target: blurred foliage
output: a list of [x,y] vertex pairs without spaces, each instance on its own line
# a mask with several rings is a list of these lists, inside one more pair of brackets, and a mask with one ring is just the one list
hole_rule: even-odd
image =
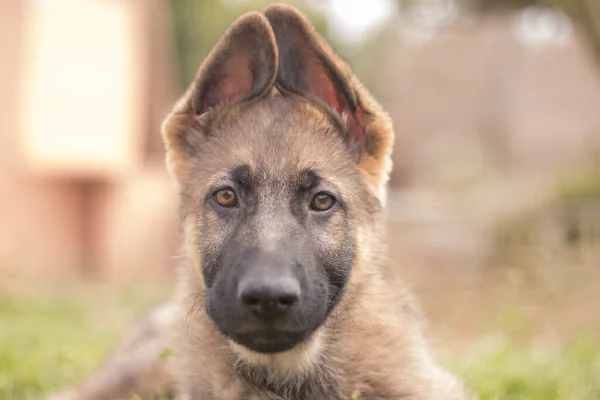
[[[265,0],[233,1],[205,0],[169,0],[172,14],[172,28],[174,32],[176,53],[179,62],[180,76],[179,83],[182,90],[193,80],[195,73],[202,61],[213,47],[230,24],[241,15],[246,12],[264,9],[271,1]],[[318,31],[326,36],[327,24],[324,16],[307,5],[303,0],[285,1],[305,12],[314,23]]]
[[562,9],[574,20],[578,23],[587,37],[589,43],[595,53],[598,63],[600,63],[600,3],[596,0],[551,0],[554,4]]
[[574,176],[562,182],[559,182],[558,188],[559,194],[559,202],[569,204],[577,204],[584,203],[587,201],[600,201],[600,170],[591,170],[591,171]]
[[[586,38],[599,63],[600,63],[600,1],[596,0],[454,0],[461,12],[466,13],[470,12],[483,13],[510,11],[517,10],[532,6],[553,7],[561,10],[567,14],[579,27]],[[421,3],[421,0],[398,0],[402,8],[417,3]]]
[[582,335],[561,349],[554,350],[530,348],[520,348],[503,337],[480,346],[454,362],[454,369],[458,370],[481,400],[537,400],[591,400],[600,398],[600,344],[589,336]]
[[126,327],[144,305],[151,304],[162,298],[163,289],[151,288],[140,290],[136,288],[113,291],[88,287],[80,292],[75,290],[49,294],[43,289],[20,292],[16,295],[0,292],[0,369],[0,400],[33,400],[42,398],[46,394],[59,390],[82,379],[104,359]]
[[580,28],[586,37],[599,62],[600,62],[600,3],[596,0],[458,0],[476,11],[485,12],[503,10],[519,9],[531,6],[541,6],[554,7],[559,9],[566,13]]

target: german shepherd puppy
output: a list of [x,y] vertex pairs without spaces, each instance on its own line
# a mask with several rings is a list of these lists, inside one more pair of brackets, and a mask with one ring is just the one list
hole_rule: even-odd
[[180,196],[180,214],[184,245],[176,300],[175,334],[172,341],[178,397],[183,400],[226,400],[259,399],[318,400],[381,399],[446,400],[467,398],[461,384],[434,361],[424,338],[418,311],[405,289],[384,280],[383,218],[394,133],[390,119],[341,58],[331,48],[303,15],[289,6],[273,4],[264,11],[245,14],[230,27],[199,69],[195,80],[162,125],[167,164]]

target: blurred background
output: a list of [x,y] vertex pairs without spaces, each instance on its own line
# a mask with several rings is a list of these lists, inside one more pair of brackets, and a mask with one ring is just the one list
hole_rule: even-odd
[[[287,2],[305,11],[391,114],[397,135],[389,205],[390,266],[414,289],[430,320],[431,337],[448,367],[462,376],[483,399],[600,399],[600,1],[594,0],[300,0]],[[178,248],[176,197],[165,168],[159,124],[193,76],[199,64],[229,24],[244,11],[262,9],[269,1],[246,0],[0,0],[0,399],[33,399],[84,376],[99,362],[132,317],[146,305],[168,297],[173,281],[174,256]]]

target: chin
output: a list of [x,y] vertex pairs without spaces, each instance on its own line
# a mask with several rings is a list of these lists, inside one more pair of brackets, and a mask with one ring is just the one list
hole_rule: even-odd
[[239,345],[244,347],[253,352],[264,354],[275,354],[285,352],[291,350],[300,345],[310,336],[310,332],[290,332],[274,330],[270,329],[256,332],[229,335],[230,338]]
[[286,339],[275,340],[269,339],[264,336],[260,339],[244,337],[245,341],[241,341],[239,336],[235,338],[229,336],[229,342],[232,350],[239,357],[239,361],[251,366],[264,367],[278,374],[289,376],[301,375],[312,370],[315,365],[319,362],[323,347],[323,334],[321,329],[318,329],[311,333],[287,333],[296,337],[291,336]]

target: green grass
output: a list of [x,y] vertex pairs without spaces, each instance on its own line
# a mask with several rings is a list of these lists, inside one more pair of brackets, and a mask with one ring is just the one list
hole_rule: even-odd
[[[100,362],[137,310],[159,296],[138,293],[128,295],[101,292],[96,293],[31,296],[4,298],[0,295],[0,400],[20,400],[37,399],[85,376]],[[600,399],[600,337],[581,336],[560,347],[517,345],[509,339],[511,332],[497,332],[498,340],[492,337],[448,357],[450,368],[464,378],[469,386],[484,400],[595,400]]]
[[143,304],[149,304],[155,297],[145,294],[128,295],[123,293],[108,293],[102,291],[76,295],[72,293],[60,295],[29,295],[18,299],[0,296],[0,400],[18,400],[39,399],[46,395],[80,379],[93,370],[116,342],[118,336],[125,328]]
[[585,336],[581,336],[558,348],[518,346],[505,339],[479,346],[464,354],[452,365],[452,369],[461,375],[482,400],[596,400],[600,399],[600,340]]

